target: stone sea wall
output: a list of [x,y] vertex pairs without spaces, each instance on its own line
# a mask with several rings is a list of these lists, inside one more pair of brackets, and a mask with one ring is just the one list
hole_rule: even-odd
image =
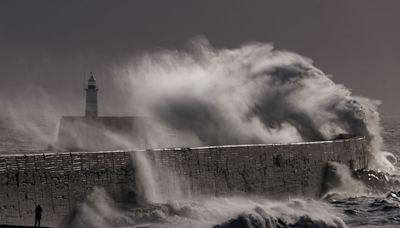
[[42,226],[56,226],[74,207],[79,202],[85,199],[86,195],[90,193],[94,186],[101,186],[114,195],[119,195],[120,192],[124,192],[134,184],[134,175],[132,167],[130,164],[130,157],[129,153],[122,152],[104,153],[83,153],[56,153],[24,155],[14,155],[0,156],[0,224],[10,224],[33,225],[35,216],[33,211],[38,203],[43,208],[42,219]]
[[194,196],[199,195],[211,195],[248,194],[263,195],[273,198],[287,198],[299,196],[317,198],[321,196],[325,170],[328,161],[333,161],[345,164],[354,169],[368,168],[368,153],[364,138],[353,138],[344,140],[317,142],[286,144],[254,145],[223,146],[213,147],[186,148],[159,150],[147,154],[153,160],[157,169],[161,171],[157,179],[161,187],[165,191],[173,193],[177,185],[181,185],[184,195]]
[[[321,193],[326,165],[328,161],[335,161],[346,164],[353,168],[366,168],[368,164],[368,154],[364,138],[359,137],[344,140],[287,144],[221,146],[211,147],[183,148],[140,151],[136,153],[146,153],[153,165],[156,181],[165,192],[176,193],[176,188],[179,184],[183,189],[183,194],[198,195],[214,195],[251,194],[264,195],[271,198],[280,198],[301,196],[318,198]],[[20,224],[31,225],[34,221],[34,209],[36,204],[40,204],[44,210],[43,217],[43,226],[56,226],[74,207],[78,203],[85,199],[95,186],[101,186],[114,196],[122,196],[135,185],[134,168],[131,161],[131,151],[111,151],[109,152],[88,152],[56,153],[21,155],[6,155],[0,156],[0,224]]]

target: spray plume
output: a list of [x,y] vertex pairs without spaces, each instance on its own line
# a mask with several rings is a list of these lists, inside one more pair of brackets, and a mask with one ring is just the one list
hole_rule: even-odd
[[206,145],[261,143],[286,143],[300,141],[313,141],[334,139],[338,134],[349,134],[367,137],[371,157],[370,168],[393,171],[393,164],[388,161],[385,154],[380,153],[382,143],[380,121],[377,106],[380,102],[361,97],[352,96],[351,91],[342,85],[336,84],[320,70],[313,66],[311,60],[289,51],[275,50],[271,44],[256,43],[248,44],[236,49],[214,49],[205,38],[199,38],[192,41],[188,51],[167,50],[144,54],[123,67],[116,68],[116,83],[122,86],[127,84],[131,85],[132,97],[136,108],[152,118],[159,130],[170,133],[171,129],[179,135],[179,144]]

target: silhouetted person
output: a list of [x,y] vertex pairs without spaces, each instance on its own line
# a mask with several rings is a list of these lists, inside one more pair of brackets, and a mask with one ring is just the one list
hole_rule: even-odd
[[35,209],[35,225],[33,226],[37,227],[36,226],[40,227],[40,223],[42,211],[43,211],[40,205],[38,205]]

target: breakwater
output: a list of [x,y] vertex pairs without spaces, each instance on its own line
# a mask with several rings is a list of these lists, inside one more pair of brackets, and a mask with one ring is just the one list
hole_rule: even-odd
[[[140,151],[147,154],[155,170],[164,170],[156,175],[157,182],[162,185],[164,191],[173,192],[176,187],[175,179],[163,178],[167,176],[177,176],[180,181],[184,180],[184,192],[194,195],[209,195],[260,194],[272,198],[279,198],[301,196],[317,198],[321,195],[326,165],[328,161],[334,161],[346,164],[355,169],[366,168],[368,164],[368,154],[365,139],[361,137],[341,140],[287,144],[245,145],[165,149]],[[38,203],[44,208],[43,219],[43,226],[55,226],[96,186],[104,187],[109,193],[115,197],[123,199],[124,195],[135,187],[135,167],[133,167],[130,154],[133,151],[111,151],[107,152],[71,152],[18,155],[0,155],[0,224],[22,224],[31,225],[34,220],[34,208]]]

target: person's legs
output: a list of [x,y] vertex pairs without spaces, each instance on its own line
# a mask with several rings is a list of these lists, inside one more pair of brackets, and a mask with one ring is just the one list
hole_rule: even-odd
[[38,220],[38,227],[40,227],[40,223],[41,219],[40,217]]
[[35,218],[35,225],[34,225],[36,228],[37,224],[37,218]]

